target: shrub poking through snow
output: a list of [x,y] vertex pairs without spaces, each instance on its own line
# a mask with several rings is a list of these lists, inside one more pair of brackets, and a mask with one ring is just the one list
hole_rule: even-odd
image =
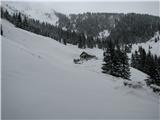
[[150,88],[152,88],[153,92],[154,92],[160,95],[160,87],[156,85],[152,84],[151,83]]
[[82,60],[78,59],[73,59],[73,62],[76,64],[82,64],[84,62]]
[[129,87],[132,88],[141,88],[145,85],[141,82],[139,81],[131,81],[125,80],[123,83],[124,85]]

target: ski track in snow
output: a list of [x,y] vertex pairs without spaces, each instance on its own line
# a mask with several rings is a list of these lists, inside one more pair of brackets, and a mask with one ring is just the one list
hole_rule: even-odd
[[[101,73],[101,67],[103,55],[103,51],[97,48],[91,49],[80,49],[76,46],[70,45],[65,46],[50,38],[37,35],[27,31],[17,28],[6,20],[2,20],[4,36],[2,36],[2,118],[9,119],[56,119],[60,118],[62,119],[66,118],[71,119],[139,119],[158,119],[158,113],[159,97],[153,93],[150,89],[146,87],[139,89],[128,88],[123,86],[123,79],[114,77],[113,76]],[[98,57],[98,60],[83,61],[85,63],[78,65],[73,63],[73,59],[78,58],[82,51],[85,51]],[[132,73],[131,78],[132,80],[143,81],[147,76],[147,75],[135,69],[131,68]]]

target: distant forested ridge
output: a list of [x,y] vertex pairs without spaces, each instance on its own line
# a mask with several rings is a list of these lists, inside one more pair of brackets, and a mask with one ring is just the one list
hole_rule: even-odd
[[120,21],[117,21],[117,22],[114,29],[112,29],[110,36],[114,41],[121,43],[139,43],[148,41],[150,38],[154,36],[155,32],[160,31],[160,17],[152,16],[148,15],[138,14],[130,13],[132,14],[127,14],[122,17]]
[[127,14],[109,13],[94,13],[86,12],[88,13],[78,14],[70,14],[67,18],[67,16],[63,14],[57,13],[57,15],[59,18],[59,27],[69,29],[67,30],[72,30],[78,32],[76,33],[80,33],[82,32],[86,34],[87,35],[93,36],[94,38],[98,38],[97,37],[101,31],[106,30],[108,30],[110,33],[110,38],[117,43],[130,43],[145,42],[151,38],[154,34],[155,32],[160,31],[160,17],[156,16],[149,15],[145,14],[141,14],[131,13]]
[[[71,14],[67,16],[61,13],[55,12],[55,15],[59,18],[57,26],[55,26],[45,22],[41,22],[38,20],[32,19],[27,17],[23,14],[19,13],[15,13],[12,15],[9,14],[9,12],[1,7],[1,17],[7,19],[18,27],[45,36],[53,38],[58,41],[61,42],[66,45],[67,43],[71,44],[76,45],[80,48],[92,48],[97,47],[101,49],[102,49],[106,48],[106,44],[108,40],[112,40],[113,43],[118,44],[131,44],[145,42],[149,40],[150,38],[154,36],[155,32],[160,31],[160,17],[143,14],[139,14],[131,13],[127,14],[109,13],[91,13],[89,12],[81,14]],[[98,36],[100,32],[105,31],[103,30],[108,30],[110,34],[107,38],[99,38]]]
[[123,15],[124,14],[110,13],[94,13],[86,12],[88,13],[78,14],[71,14],[67,17],[66,15],[58,13],[56,15],[58,16],[59,20],[58,22],[59,26],[63,28],[64,27],[70,30],[73,30],[79,33],[81,33],[83,32],[88,35],[96,37],[101,31],[106,30],[110,31],[114,28],[115,24],[115,21],[120,19]]

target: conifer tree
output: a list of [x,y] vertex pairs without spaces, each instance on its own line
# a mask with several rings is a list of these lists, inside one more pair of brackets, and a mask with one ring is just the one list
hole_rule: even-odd
[[17,19],[17,27],[21,27],[20,28],[22,27],[22,22],[21,13],[19,13]]
[[131,58],[131,67],[135,68],[136,65],[135,54],[132,53]]
[[140,56],[139,61],[139,66],[140,64],[139,69],[144,72],[145,72],[145,64],[146,60],[145,62],[146,58],[146,54],[145,50],[141,47],[139,47],[139,58]]
[[113,75],[119,77],[121,77],[125,79],[129,79],[130,77],[130,72],[128,60],[129,60],[127,55],[125,51],[120,49],[118,46],[117,51],[116,49],[114,54],[113,61],[113,67],[114,65],[113,70]]
[[[153,68],[151,68],[153,64],[153,61],[152,56],[150,51],[149,51],[146,57],[146,58],[145,62],[146,60],[145,67],[145,74],[146,72],[149,76],[151,71],[149,71]],[[140,70],[140,69],[139,68],[139,70]]]
[[1,26],[1,34],[3,37],[3,32],[2,25]]
[[134,55],[133,53],[132,55],[131,62],[131,67],[139,69],[140,67],[140,58],[138,52],[139,51],[135,51]]
[[25,15],[23,22],[23,26],[22,27],[27,30],[28,30],[28,24],[27,17]]
[[93,41],[94,41],[92,36],[89,36],[86,40],[87,47],[89,48],[93,48],[94,47],[93,44],[94,44]]
[[66,39],[63,39],[63,44],[66,45],[67,45],[67,43]]
[[86,39],[84,34],[83,32],[81,36],[82,42],[82,48],[85,49],[86,47]]
[[103,58],[104,63],[102,67],[102,71],[103,73],[112,74],[113,65],[112,60],[111,52],[110,49],[107,49],[105,53],[104,51],[104,60]]
[[110,39],[107,43],[107,47],[104,53],[103,52],[104,57],[103,62],[104,60],[104,64],[102,64],[103,66],[102,67],[102,71],[103,73],[112,74],[113,64],[113,59],[114,47],[112,42],[111,41]]
[[129,63],[129,59],[125,51],[123,51],[121,55],[122,56],[121,60],[122,64],[121,62],[122,66],[122,78],[127,79],[131,78],[130,77],[130,72]]
[[78,48],[82,48],[83,46],[82,39],[81,35],[79,35],[78,46]]
[[121,50],[119,46],[116,46],[116,49],[115,47],[111,41],[110,41],[107,43],[107,47],[105,52],[104,53],[104,63],[102,67],[102,72],[105,73],[110,74],[117,77],[121,77],[125,79],[129,79],[130,75],[130,71],[129,67],[128,58],[126,52]]
[[118,48],[118,50],[114,50],[114,54],[112,62],[113,62],[113,66],[112,73],[110,73],[114,76],[118,77],[122,77],[122,66],[121,61],[122,63],[121,59],[122,55],[120,58],[121,52]]

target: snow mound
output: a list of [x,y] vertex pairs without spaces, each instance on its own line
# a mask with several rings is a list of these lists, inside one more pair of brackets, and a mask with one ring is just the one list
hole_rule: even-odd
[[[2,119],[62,119],[66,118],[71,119],[158,119],[158,97],[151,90],[146,87],[139,89],[124,87],[122,79],[101,73],[101,67],[103,55],[102,50],[96,49],[85,49],[86,53],[95,54],[98,58],[98,60],[90,60],[81,65],[74,64],[72,59],[77,57],[83,50],[77,48],[77,46],[69,45],[66,46],[57,42],[51,38],[45,37],[17,28],[6,20],[2,20],[3,30],[4,35],[2,37]],[[134,69],[133,72],[137,72],[137,77],[133,79],[137,79],[140,73]]]

